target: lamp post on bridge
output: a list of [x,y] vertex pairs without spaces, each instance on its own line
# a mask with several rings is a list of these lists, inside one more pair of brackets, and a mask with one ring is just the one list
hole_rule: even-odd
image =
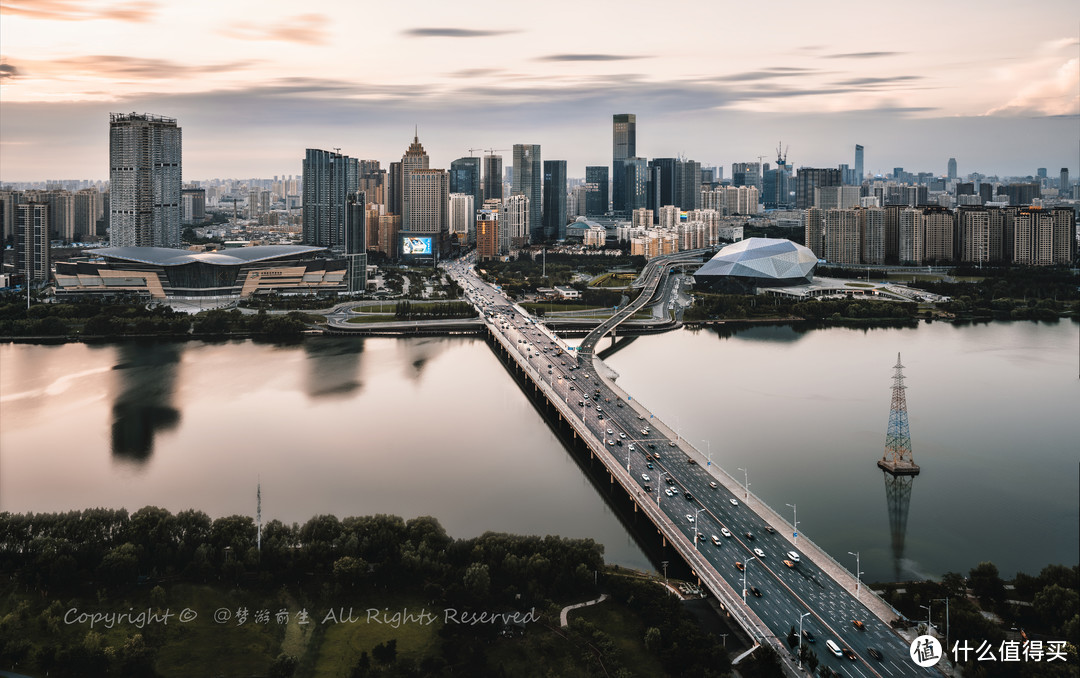
[[859,599],[860,592],[861,586],[861,574],[864,574],[860,569],[860,556],[859,552],[849,552],[848,551],[849,555],[854,555],[857,560],[856,570],[857,580],[857,602]]
[[949,643],[949,611],[948,613],[949,605],[949,598],[947,597],[943,599],[934,599],[933,603],[934,602],[939,602],[944,601],[946,604],[946,641],[945,646],[947,650]]
[[785,504],[793,509],[794,516],[793,533],[794,544],[797,548],[798,531],[797,510],[796,504]]
[[695,549],[697,549],[698,541],[698,536],[699,532],[698,527],[698,519],[701,512],[705,511],[704,507],[695,511],[694,522],[694,541]]
[[703,441],[707,443],[708,457],[708,466],[711,466],[711,443],[708,439],[703,439]]
[[801,615],[799,619],[799,666],[800,672],[802,669],[802,652],[801,654],[803,637],[802,633],[803,627],[803,618],[811,614],[812,613],[808,612]]
[[932,600],[931,605],[927,606],[920,605],[920,607],[928,611],[926,635],[932,635],[932,631],[931,614]]
[[751,556],[744,565],[743,572],[743,581],[742,594],[744,605],[746,602],[746,596],[747,590],[746,579],[746,575],[749,564],[753,559],[756,559],[756,556]]
[[748,500],[748,489],[749,485],[748,480],[748,470],[743,468],[736,468],[744,472],[744,492],[745,490],[744,500]]

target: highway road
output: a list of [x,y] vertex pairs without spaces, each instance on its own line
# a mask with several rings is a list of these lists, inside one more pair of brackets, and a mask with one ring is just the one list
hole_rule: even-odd
[[[708,459],[684,440],[666,437],[654,429],[650,413],[595,374],[590,353],[574,351],[496,289],[477,278],[468,259],[444,264],[494,330],[502,334],[564,402],[569,405],[620,466],[626,468],[639,485],[639,501],[654,502],[735,591],[743,593],[746,605],[782,640],[803,616],[803,628],[819,661],[844,677],[941,675],[930,669],[919,668],[908,657],[908,644],[825,570],[794,545],[795,537],[774,527],[744,503],[745,495],[734,491]],[[643,285],[644,293],[624,310],[630,315],[648,302],[659,286],[666,296],[672,294],[672,285],[660,286],[670,262],[657,261]],[[851,651],[850,658],[834,656],[825,646],[828,639]],[[590,336],[593,346],[604,332],[603,326]],[[881,660],[873,658],[870,647],[881,653]],[[798,559],[787,557],[787,552],[796,552]],[[603,325],[615,326],[616,319]]]

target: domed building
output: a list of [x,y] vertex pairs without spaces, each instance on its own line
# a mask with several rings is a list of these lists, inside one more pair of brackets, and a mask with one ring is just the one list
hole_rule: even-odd
[[759,238],[748,238],[725,247],[694,273],[695,285],[710,291],[734,293],[754,293],[757,288],[768,287],[783,287],[807,284],[813,282],[813,273],[818,263],[816,255],[806,247],[785,239]]

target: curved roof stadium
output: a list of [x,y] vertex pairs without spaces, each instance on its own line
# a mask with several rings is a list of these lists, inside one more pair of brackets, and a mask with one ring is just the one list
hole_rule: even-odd
[[266,245],[231,249],[222,251],[202,252],[156,247],[108,247],[86,250],[87,254],[106,258],[160,266],[176,266],[198,262],[219,265],[238,265],[268,260],[293,257],[297,255],[323,251],[327,248],[292,245]]
[[55,274],[58,294],[144,294],[155,298],[244,297],[260,293],[302,294],[345,291],[346,261],[341,258],[326,258],[326,248],[294,245],[270,245],[238,248],[212,252],[195,252],[186,250],[154,247],[104,247],[85,251],[95,260],[74,262],[57,262]]
[[753,288],[793,286],[812,282],[818,259],[810,249],[786,239],[750,238],[725,247],[694,273],[695,282],[704,287],[721,291],[753,292]]

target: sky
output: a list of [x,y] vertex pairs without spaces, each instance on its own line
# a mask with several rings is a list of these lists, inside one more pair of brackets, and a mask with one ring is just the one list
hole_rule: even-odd
[[854,144],[866,147],[866,171],[884,174],[896,167],[945,174],[948,158],[957,157],[959,172],[1021,176],[1068,167],[1073,177],[1080,175],[1080,4],[1076,0],[948,2],[912,0],[902,3],[769,0],[763,3],[578,0],[524,3],[414,0],[408,2],[197,0],[0,0],[0,182],[108,178],[108,113],[138,111],[176,118],[184,133],[183,180],[299,175],[305,148],[339,149],[350,156],[388,163],[401,158],[416,129],[434,168],[446,168],[456,158],[499,148],[509,164],[513,143],[541,144],[543,159],[567,159],[570,177],[582,177],[585,164],[611,165],[611,114],[636,113],[639,157],[688,157],[708,166],[757,161],[774,162],[781,142],[793,167],[854,165]]

